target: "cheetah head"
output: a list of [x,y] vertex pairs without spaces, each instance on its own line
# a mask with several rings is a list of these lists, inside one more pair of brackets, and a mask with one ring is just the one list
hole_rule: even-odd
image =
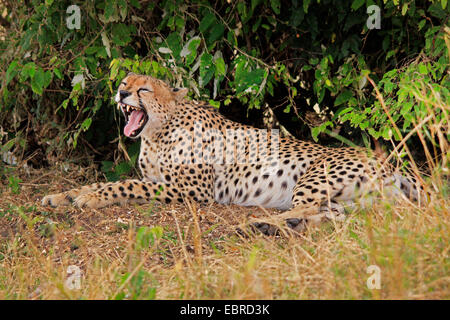
[[148,76],[129,73],[122,81],[119,86],[115,99],[122,111],[125,117],[126,123],[124,129],[124,134],[128,137],[137,138],[142,134],[150,134],[158,129],[164,124],[175,109],[177,104],[183,99],[187,92],[187,89],[172,88],[162,81]]

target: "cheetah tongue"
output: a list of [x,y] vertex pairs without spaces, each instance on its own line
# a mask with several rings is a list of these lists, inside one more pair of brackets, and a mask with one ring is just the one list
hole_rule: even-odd
[[144,111],[140,110],[133,110],[130,115],[128,123],[125,125],[124,130],[124,134],[129,137],[131,137],[132,136],[134,131],[138,130],[141,127],[140,122],[143,118],[145,114]]

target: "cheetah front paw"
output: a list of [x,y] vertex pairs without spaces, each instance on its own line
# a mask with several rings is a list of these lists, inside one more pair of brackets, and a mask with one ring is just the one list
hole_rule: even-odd
[[72,199],[68,194],[64,193],[57,193],[59,194],[54,194],[45,196],[40,203],[44,206],[52,206],[50,207],[65,206],[70,205]]
[[94,193],[89,193],[81,195],[75,198],[74,203],[74,205],[80,208],[90,208],[92,209],[97,208],[101,208],[107,206],[111,204],[110,202],[103,199],[97,193],[93,192]]

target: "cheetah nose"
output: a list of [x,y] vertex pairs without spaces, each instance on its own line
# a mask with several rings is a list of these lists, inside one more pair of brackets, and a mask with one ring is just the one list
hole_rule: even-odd
[[129,96],[130,95],[132,94],[128,91],[124,90],[120,90],[119,93],[121,101],[122,100]]

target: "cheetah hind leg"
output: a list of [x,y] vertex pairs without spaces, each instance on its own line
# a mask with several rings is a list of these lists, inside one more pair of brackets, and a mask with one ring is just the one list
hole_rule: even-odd
[[[287,232],[292,231],[299,233],[306,231],[308,225],[318,225],[322,222],[327,221],[341,221],[345,220],[345,208],[352,207],[354,206],[354,202],[348,201],[344,203],[340,203],[333,201],[329,203],[323,204],[315,214],[304,216],[305,208],[299,208],[297,207],[282,214],[276,216],[271,219],[264,221],[261,220],[251,223],[251,228],[260,232],[267,236],[280,235],[280,228],[277,226],[276,221],[284,220]],[[275,224],[273,218],[275,218]],[[277,224],[283,226],[283,224]]]

